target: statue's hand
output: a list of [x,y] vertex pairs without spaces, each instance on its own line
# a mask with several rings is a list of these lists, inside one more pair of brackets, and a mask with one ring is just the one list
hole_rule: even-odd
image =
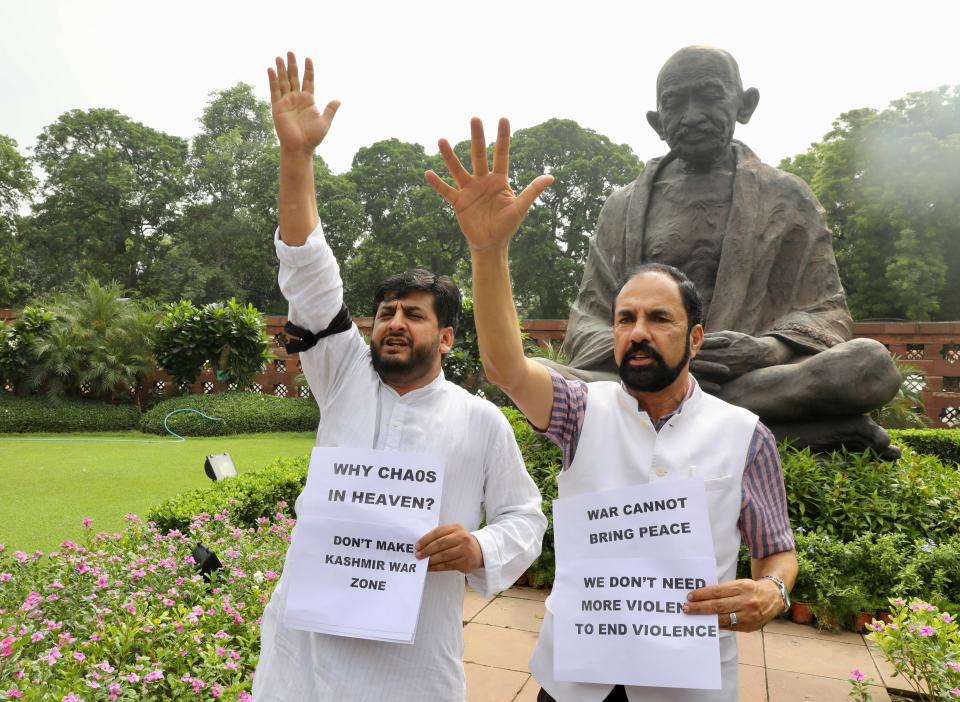
[[773,337],[756,337],[733,331],[722,331],[705,334],[703,343],[695,358],[691,362],[691,371],[702,383],[721,384],[730,381],[754,370],[787,362],[790,357],[790,350],[782,342]]
[[519,195],[515,195],[508,182],[510,129],[506,118],[500,119],[494,152],[492,172],[488,170],[483,124],[478,117],[471,121],[471,135],[473,175],[465,169],[447,141],[440,139],[439,146],[441,155],[457,187],[452,187],[431,170],[425,174],[428,184],[452,206],[461,229],[471,249],[476,252],[506,245],[515,233],[535,200],[554,180],[552,176],[542,175],[534,179]]

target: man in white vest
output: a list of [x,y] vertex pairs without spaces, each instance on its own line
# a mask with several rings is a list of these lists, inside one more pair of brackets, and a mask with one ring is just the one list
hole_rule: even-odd
[[255,702],[463,702],[465,696],[462,613],[465,578],[474,589],[487,596],[511,586],[538,555],[546,524],[537,488],[527,473],[509,423],[497,407],[444,379],[441,359],[451,348],[460,307],[460,292],[450,278],[418,269],[392,276],[381,284],[374,298],[375,313],[370,343],[365,342],[346,310],[338,264],[325,238],[319,219],[313,168],[314,150],[324,138],[340,103],[332,100],[322,113],[315,104],[313,62],[306,60],[302,86],[293,53],[269,70],[273,118],[280,142],[279,226],[274,244],[280,261],[279,285],[290,305],[289,318],[298,341],[303,371],[322,413],[317,445],[436,453],[444,459],[444,477],[440,507],[440,526],[421,536],[415,546],[417,558],[429,559],[415,642],[409,645],[308,632],[285,625],[284,615],[289,589],[287,566],[263,613],[260,656],[252,689]]
[[[705,483],[716,558],[718,584],[690,591],[684,610],[688,615],[717,614],[721,630],[720,653],[723,684],[720,690],[661,688],[556,681],[553,666],[553,620],[549,602],[530,670],[541,684],[540,701],[579,702],[622,700],[653,702],[736,702],[738,695],[736,640],[733,631],[756,631],[787,608],[798,565],[787,515],[781,468],[775,440],[753,413],[703,393],[688,368],[703,343],[702,303],[695,287],[678,269],[660,264],[641,265],[624,280],[612,309],[614,351],[622,382],[585,383],[567,379],[524,356],[509,275],[508,245],[533,201],[554,179],[541,175],[516,197],[509,185],[509,124],[501,119],[491,169],[488,173],[482,123],[472,120],[473,174],[464,169],[447,141],[440,141],[440,151],[455,183],[455,188],[428,171],[427,180],[453,207],[472,254],[474,307],[482,362],[488,377],[511,397],[533,426],[563,447],[564,469],[557,481],[561,497],[639,484],[690,477],[692,469]],[[752,578],[736,579],[736,563],[742,535],[751,550]]]

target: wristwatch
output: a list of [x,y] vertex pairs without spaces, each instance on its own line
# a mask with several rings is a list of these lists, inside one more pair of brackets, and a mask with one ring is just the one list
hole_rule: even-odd
[[777,576],[771,575],[765,575],[759,579],[766,579],[770,580],[776,584],[779,590],[783,604],[783,608],[782,612],[786,612],[790,609],[791,603],[789,593],[783,580]]

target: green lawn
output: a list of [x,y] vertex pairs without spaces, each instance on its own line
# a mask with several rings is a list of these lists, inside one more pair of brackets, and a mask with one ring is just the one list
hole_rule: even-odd
[[[94,530],[118,531],[124,524],[123,515],[131,512],[143,516],[162,500],[187,490],[211,484],[203,470],[205,455],[228,452],[239,472],[264,465],[278,457],[291,457],[308,454],[315,440],[314,433],[281,433],[192,438],[179,442],[137,432],[120,433],[0,435],[0,542],[10,549],[50,551],[65,539],[79,539],[83,533],[81,522],[84,517],[92,517]],[[111,441],[92,441],[88,439],[115,439]],[[129,440],[140,440],[153,443],[136,443]],[[35,441],[42,438],[58,441]]]

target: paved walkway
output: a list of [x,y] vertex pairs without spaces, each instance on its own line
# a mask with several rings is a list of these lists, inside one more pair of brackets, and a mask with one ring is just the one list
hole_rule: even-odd
[[[905,685],[901,678],[891,679],[892,670],[881,654],[874,652],[860,635],[848,632],[834,634],[820,633],[814,627],[798,625],[784,620],[776,620],[759,632],[738,635],[739,642],[741,702],[841,702],[848,699],[850,670],[858,669],[881,685],[870,688],[874,702],[891,702],[885,686]],[[494,598],[484,599],[468,589],[464,602],[465,664],[469,702],[534,702],[539,688],[526,669],[543,617],[545,591],[526,588],[513,588]]]

